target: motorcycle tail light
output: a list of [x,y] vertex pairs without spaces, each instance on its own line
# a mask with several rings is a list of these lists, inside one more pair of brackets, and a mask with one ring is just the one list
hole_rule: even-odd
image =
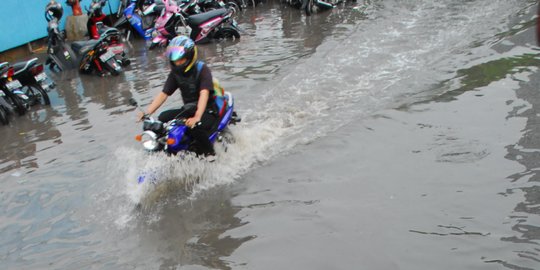
[[167,145],[172,145],[176,143],[176,140],[173,138],[168,138],[167,141]]
[[7,75],[8,79],[12,79],[10,78],[13,77],[14,73],[14,71],[13,67],[10,67],[8,70]]
[[113,44],[117,44],[119,40],[119,37],[115,35],[111,37],[111,43]]
[[43,72],[44,69],[43,64],[39,64],[41,65],[38,65],[30,69],[30,71],[34,76],[39,74]]

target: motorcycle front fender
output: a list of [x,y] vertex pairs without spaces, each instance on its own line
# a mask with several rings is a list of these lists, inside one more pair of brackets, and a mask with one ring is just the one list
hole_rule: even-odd
[[183,125],[179,125],[174,127],[168,132],[167,139],[169,139],[173,141],[173,143],[168,145],[167,147],[167,151],[173,153],[179,152],[179,151],[188,149],[189,143],[185,143],[186,141],[190,141],[188,137],[184,138],[184,137],[189,135],[186,134],[188,128]]

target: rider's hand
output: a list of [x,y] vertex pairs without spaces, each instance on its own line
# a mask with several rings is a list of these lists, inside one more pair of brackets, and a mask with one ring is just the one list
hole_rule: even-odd
[[135,122],[140,122],[145,118],[146,114],[141,111],[140,110],[137,114],[137,121]]
[[191,128],[194,128],[197,123],[201,121],[200,117],[194,117],[196,116],[189,118],[185,121],[185,125]]

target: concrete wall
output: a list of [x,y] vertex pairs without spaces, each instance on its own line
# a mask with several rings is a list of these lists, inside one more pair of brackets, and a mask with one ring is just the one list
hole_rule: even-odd
[[[0,9],[0,53],[7,50],[14,48],[44,37],[47,35],[47,23],[45,19],[45,13],[44,8],[50,0],[1,0],[2,7]],[[61,28],[64,29],[66,17],[72,15],[71,7],[67,5],[65,0],[56,0],[64,6],[64,15],[61,21]],[[108,0],[112,9],[113,14],[117,12],[120,0]],[[89,6],[91,0],[80,0],[81,8],[85,13],[85,7]],[[110,14],[109,7],[109,3],[104,8],[105,13]]]

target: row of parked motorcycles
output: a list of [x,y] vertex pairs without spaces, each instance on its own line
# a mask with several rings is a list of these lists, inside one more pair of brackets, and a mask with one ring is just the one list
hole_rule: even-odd
[[50,81],[44,70],[44,65],[38,63],[37,57],[30,60],[13,64],[6,62],[0,63],[0,124],[8,125],[10,120],[9,116],[12,114],[23,115],[33,106],[38,104],[45,105],[50,105],[50,99],[47,92],[51,89],[55,87],[54,83]]
[[229,38],[236,39],[240,38],[240,30],[236,21],[232,16],[242,7],[234,0],[161,0],[157,1],[139,0],[130,0],[123,12],[123,16],[112,26],[116,28],[125,28],[134,29],[141,37],[150,42],[149,48],[152,49],[158,46],[166,46],[170,40],[180,33],[188,36],[197,43],[204,43],[214,39],[224,39]]
[[62,17],[63,12],[61,4],[52,2],[47,5],[45,17],[48,23],[48,58],[47,63],[51,69],[65,70],[74,68],[78,68],[82,73],[96,73],[100,75],[117,75],[122,71],[122,67],[127,66],[130,62],[123,43],[124,34],[128,40],[132,30],[149,42],[149,49],[167,45],[170,40],[179,34],[189,35],[197,44],[207,42],[211,39],[240,38],[240,30],[232,15],[241,7],[232,0],[226,3],[221,0],[161,0],[128,0],[120,18],[111,26],[107,26],[104,22],[106,18],[103,9],[108,0],[93,0],[87,9],[88,21],[87,26],[90,40],[72,42],[71,46],[67,46],[64,33],[60,31],[58,23]]

